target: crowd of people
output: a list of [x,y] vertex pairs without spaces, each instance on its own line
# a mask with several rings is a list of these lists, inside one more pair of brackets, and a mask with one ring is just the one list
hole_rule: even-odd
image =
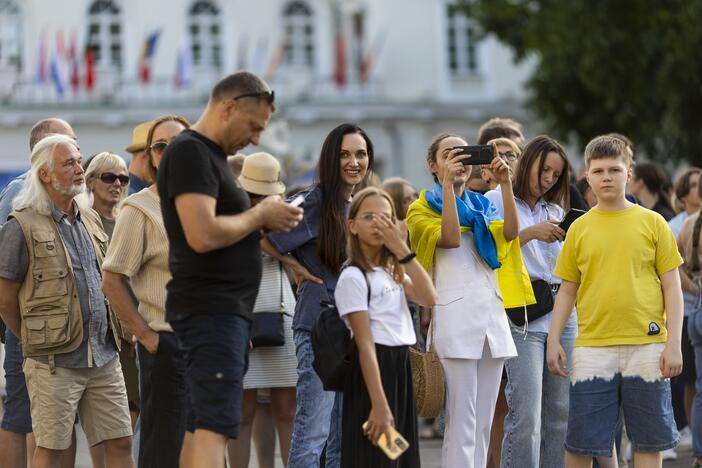
[[[661,165],[634,160],[634,144],[623,134],[596,135],[584,149],[584,170],[577,174],[562,144],[545,134],[526,141],[517,121],[495,117],[481,127],[475,142],[490,147],[492,163],[469,165],[465,136],[443,132],[428,142],[423,162],[434,182],[421,192],[398,176],[381,181],[375,174],[372,137],[356,124],[343,123],[332,129],[323,142],[313,186],[286,188],[278,160],[268,153],[236,154],[259,141],[275,108],[274,91],[255,74],[240,72],[225,77],[213,89],[206,108],[194,124],[180,115],[162,115],[136,126],[126,151],[132,154],[129,164],[109,150],[83,160],[77,134],[65,120],[49,117],[34,124],[29,139],[31,168],[0,192],[0,315],[5,325],[6,395],[0,433],[0,468],[72,467],[76,456],[76,423],[83,425],[94,467],[248,467],[253,443],[260,466],[272,466],[277,439],[285,467],[420,467],[420,437],[443,436],[441,463],[443,467],[618,467],[624,430],[637,468],[661,466],[664,454],[673,455],[681,434],[691,436],[695,466],[702,466],[702,365],[702,233],[700,168],[688,168],[672,184]],[[343,391],[327,391],[314,366],[313,330],[325,303],[333,303],[352,337]],[[431,347],[440,360],[445,390],[444,409],[434,422],[417,418],[410,347]],[[395,430],[406,440],[405,451],[394,461],[380,447]],[[569,227],[561,222],[570,215],[579,216]]]

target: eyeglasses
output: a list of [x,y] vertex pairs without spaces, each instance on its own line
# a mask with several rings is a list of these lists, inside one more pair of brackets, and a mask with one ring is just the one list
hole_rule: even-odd
[[266,91],[262,92],[254,93],[249,93],[238,96],[231,98],[234,100],[245,98],[256,98],[260,100],[262,99],[266,101],[267,103],[271,105],[274,103],[275,95],[274,91]]
[[517,160],[518,156],[512,151],[507,151],[505,152],[498,152],[498,154],[502,159],[510,161],[514,161]]
[[[376,217],[380,217],[384,215],[376,213],[364,213],[362,214],[357,216],[357,218],[365,222],[369,223],[373,221]],[[392,222],[394,223],[395,221],[395,217],[389,217]]]
[[153,143],[150,147],[151,151],[154,152],[159,153],[159,154],[163,152],[168,145],[168,143],[166,142],[161,141]]
[[129,177],[125,175],[119,175],[109,172],[105,172],[100,175],[100,180],[105,183],[109,184],[113,184],[116,180],[120,180],[121,185],[127,185],[129,182]]

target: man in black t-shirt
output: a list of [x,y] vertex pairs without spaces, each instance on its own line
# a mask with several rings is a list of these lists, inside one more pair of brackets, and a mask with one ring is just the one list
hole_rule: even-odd
[[286,231],[296,226],[302,218],[302,209],[290,206],[277,197],[269,197],[252,209],[246,191],[238,187],[226,161],[227,157],[251,143],[257,145],[274,109],[274,94],[263,80],[248,72],[239,72],[223,79],[214,87],[207,107],[197,122],[166,147],[158,172],[158,189],[164,221],[169,241],[169,266],[173,277],[167,286],[166,318],[173,328],[185,355],[185,375],[188,393],[188,426],[181,454],[181,467],[223,467],[226,439],[237,437],[240,418],[243,378],[247,365],[247,354],[252,313],[261,277],[260,230]]

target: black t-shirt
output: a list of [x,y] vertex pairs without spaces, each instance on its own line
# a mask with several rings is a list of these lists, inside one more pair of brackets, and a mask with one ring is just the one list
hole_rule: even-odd
[[216,215],[233,215],[241,213],[250,208],[250,201],[245,191],[238,187],[226,161],[227,155],[217,144],[195,131],[185,130],[167,146],[158,170],[158,189],[165,226],[169,242],[169,266],[173,279],[167,284],[166,320],[173,320],[177,314],[237,314],[250,320],[261,279],[262,268],[259,232],[254,232],[233,245],[205,253],[197,253],[188,245],[175,205],[176,196],[186,193],[202,193],[216,198]]

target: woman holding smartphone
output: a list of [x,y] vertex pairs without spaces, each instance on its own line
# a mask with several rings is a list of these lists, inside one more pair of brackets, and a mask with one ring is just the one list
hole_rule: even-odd
[[[546,343],[551,316],[549,312],[523,326],[510,323],[511,332],[519,355],[505,363],[508,379],[505,392],[509,410],[505,419],[501,463],[501,467],[536,466],[564,466],[564,446],[568,412],[569,381],[549,373],[546,364]],[[568,207],[570,167],[563,147],[554,139],[543,135],[536,137],[525,146],[515,173],[513,188],[520,228],[519,237],[523,259],[531,281],[544,280],[555,294],[560,284],[560,279],[552,275],[565,235],[559,224],[564,217],[564,208]],[[577,328],[576,317],[572,315],[560,341],[568,354],[572,351]],[[503,188],[499,187],[485,195],[503,214]]]
[[[348,253],[350,265],[342,271],[335,292],[337,308],[351,330],[355,345],[351,359],[352,369],[344,390],[343,419],[342,468],[369,467],[416,467],[420,466],[415,405],[408,347],[417,342],[406,297],[427,306],[432,306],[436,300],[436,293],[430,279],[406,244],[403,231],[399,228],[390,196],[381,189],[369,186],[355,196],[349,210],[348,233]],[[382,433],[391,442],[391,427],[395,428],[410,445],[396,461],[391,460],[376,446]]]
[[436,137],[428,148],[427,163],[436,183],[433,189],[422,191],[419,199],[410,206],[407,217],[411,243],[423,267],[432,271],[439,297],[433,313],[430,336],[443,367],[446,387],[446,426],[442,456],[442,467],[482,467],[486,465],[490,430],[505,359],[515,356],[516,352],[505,313],[496,273],[518,233],[519,227],[513,196],[510,171],[505,161],[498,157],[492,160],[488,171],[503,189],[504,221],[491,201],[481,195],[464,190],[473,166],[463,164],[467,158],[459,147],[467,144],[463,138],[448,133]]
[[288,465],[292,468],[309,468],[319,466],[320,456],[326,445],[326,466],[338,467],[341,441],[340,417],[341,413],[341,394],[325,391],[320,380],[312,366],[313,356],[310,331],[321,312],[320,300],[332,301],[339,273],[346,258],[346,215],[352,195],[357,188],[366,184],[372,172],[373,158],[373,144],[364,131],[354,124],[344,123],[333,129],[324,141],[318,165],[318,183],[300,194],[305,198],[300,206],[304,209],[304,219],[290,232],[269,234],[261,243],[267,253],[280,257],[285,265],[291,257],[305,275],[298,288],[298,296],[293,321],[294,339],[296,347],[298,380],[296,394],[297,405]]

